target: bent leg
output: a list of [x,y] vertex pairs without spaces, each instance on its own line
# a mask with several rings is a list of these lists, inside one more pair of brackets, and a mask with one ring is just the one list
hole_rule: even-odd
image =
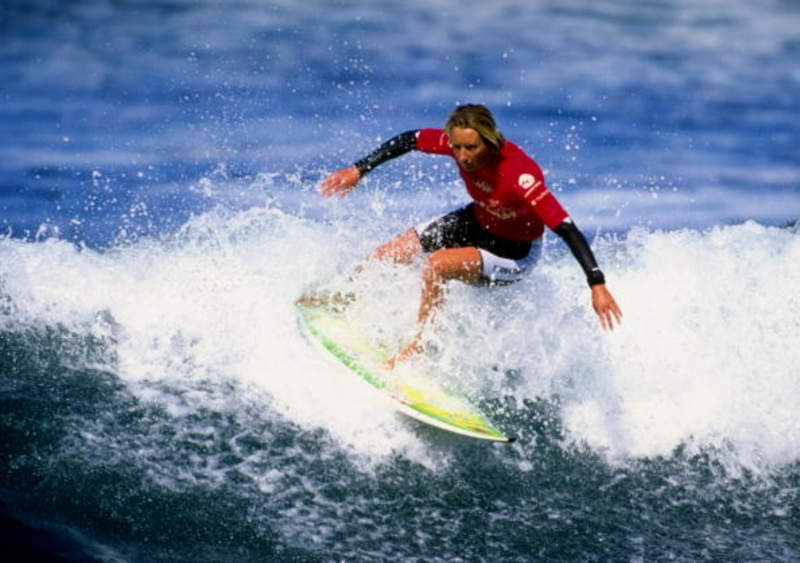
[[[392,262],[397,264],[406,265],[410,264],[414,259],[422,253],[422,247],[419,238],[415,229],[411,228],[393,238],[376,249],[368,256],[368,260],[375,260]],[[365,266],[364,264],[358,264],[349,276],[350,281],[355,280],[363,270]]]
[[482,261],[480,253],[475,247],[466,247],[439,250],[430,254],[423,272],[423,285],[418,318],[420,325],[424,325],[431,317],[435,311],[444,302],[444,284],[450,280],[457,280],[469,284],[473,284],[479,281],[482,270]]
[[[416,230],[411,228],[395,237],[379,247],[369,255],[368,260],[376,260],[392,262],[397,264],[406,265],[411,263],[421,254],[423,249]],[[331,294],[327,292],[305,294],[296,300],[297,304],[316,307],[333,307],[343,311],[355,298],[354,293],[342,293],[338,291]],[[364,264],[358,264],[349,276],[349,281],[354,281],[364,269]]]
[[416,230],[412,228],[402,233],[376,249],[368,258],[385,261],[389,261],[400,264],[410,264],[422,251],[422,247]]
[[470,284],[478,283],[482,273],[482,260],[480,252],[474,247],[465,247],[439,250],[434,252],[429,255],[422,275],[423,279],[422,291],[418,313],[418,331],[410,344],[388,362],[387,367],[392,368],[410,356],[422,351],[421,343],[423,329],[432,318],[436,310],[442,305],[444,298],[446,281],[455,280]]

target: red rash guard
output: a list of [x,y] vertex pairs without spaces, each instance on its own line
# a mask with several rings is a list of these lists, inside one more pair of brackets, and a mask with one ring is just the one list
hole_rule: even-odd
[[[565,241],[586,275],[590,286],[604,284],[605,279],[585,238],[553,195],[545,186],[543,175],[539,166],[518,147],[509,141],[505,141],[492,163],[473,172],[465,172],[459,165],[459,171],[469,193],[476,203],[473,207],[476,219],[481,226],[499,238],[513,241],[530,242],[542,236],[545,224]],[[371,153],[353,164],[363,176],[384,162],[413,150],[454,157],[447,134],[441,129],[423,129],[405,132],[387,141]]]
[[[547,187],[540,166],[516,145],[505,140],[493,163],[474,172],[465,172],[459,165],[459,172],[466,185],[466,189],[475,202],[475,216],[479,223],[490,232],[504,239],[528,242],[543,236],[544,226],[554,229],[569,217],[567,213]],[[454,156],[448,135],[441,129],[422,129],[417,133],[416,150],[427,153]]]

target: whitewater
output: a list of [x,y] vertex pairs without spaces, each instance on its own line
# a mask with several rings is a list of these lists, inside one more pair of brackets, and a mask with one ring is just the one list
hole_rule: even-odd
[[[456,286],[433,332],[438,355],[431,360],[488,394],[526,399],[558,396],[569,440],[606,452],[613,458],[668,455],[680,446],[717,449],[749,468],[762,470],[796,461],[799,450],[796,413],[799,380],[794,371],[800,351],[785,344],[798,339],[800,300],[792,289],[800,271],[800,246],[795,228],[769,228],[750,222],[701,232],[689,229],[660,232],[636,231],[595,240],[596,251],[625,310],[624,324],[612,335],[599,332],[579,270],[562,247],[551,238],[543,266],[521,284],[492,292]],[[260,389],[281,413],[303,424],[324,427],[364,454],[389,454],[406,446],[414,426],[401,431],[389,412],[376,419],[375,409],[359,413],[348,411],[358,384],[313,373],[328,369],[310,351],[297,330],[293,302],[311,282],[344,276],[370,252],[369,243],[392,232],[364,233],[357,214],[326,223],[265,207],[240,212],[214,211],[193,219],[171,236],[97,251],[52,238],[36,244],[6,238],[0,245],[6,330],[55,327],[106,347],[110,365],[101,366],[136,386],[163,381],[204,382],[216,376]],[[386,332],[411,331],[420,284],[410,269],[378,265],[363,289],[364,308]],[[515,373],[513,386],[504,373]],[[352,202],[356,208],[375,204]]]

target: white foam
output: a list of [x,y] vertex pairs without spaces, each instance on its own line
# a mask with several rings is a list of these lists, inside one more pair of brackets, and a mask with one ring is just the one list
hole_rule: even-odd
[[[732,451],[739,463],[760,467],[797,461],[800,451],[797,415],[800,404],[800,347],[800,302],[795,285],[800,276],[800,243],[795,232],[749,223],[704,232],[689,230],[665,232],[631,231],[626,239],[598,241],[597,250],[611,287],[626,315],[622,327],[610,335],[599,331],[580,270],[560,243],[550,243],[540,268],[521,284],[492,291],[456,285],[431,337],[436,350],[433,360],[457,375],[460,386],[480,396],[559,397],[568,438],[618,457],[669,455],[677,446]],[[224,390],[226,381],[264,394],[265,414],[288,418],[303,427],[324,429],[358,456],[378,460],[400,453],[432,466],[442,458],[415,435],[415,428],[372,399],[372,390],[356,379],[345,377],[309,348],[298,331],[292,303],[309,280],[328,280],[347,273],[386,232],[385,224],[352,226],[361,215],[341,216],[329,225],[299,218],[266,207],[237,213],[217,211],[195,218],[173,236],[97,252],[54,240],[33,243],[0,239],[0,261],[7,312],[4,323],[57,325],[115,340],[116,373],[146,400],[163,402],[176,417],[202,404],[217,409],[235,408]],[[414,271],[371,273],[376,307],[359,304],[363,318],[393,318],[385,330],[402,332],[413,320],[417,287]],[[160,394],[153,381],[186,388],[182,400]],[[520,374],[517,381],[506,380],[511,371]]]
[[[795,289],[800,270],[800,240],[792,231],[749,224],[700,232],[688,230],[662,233],[632,232],[622,253],[614,257],[609,282],[626,314],[623,327],[612,335],[602,336],[607,373],[589,377],[603,377],[611,393],[605,396],[579,396],[565,407],[565,421],[577,439],[629,456],[668,455],[682,443],[695,448],[734,448],[739,461],[753,466],[787,463],[797,459],[800,443],[796,413],[800,405],[800,379],[796,367],[800,359],[800,348],[792,344],[800,341],[800,299]],[[607,248],[605,254],[618,253],[620,249]]]
[[[355,378],[346,377],[309,348],[297,328],[293,303],[309,280],[324,280],[341,267],[338,262],[349,256],[354,264],[361,255],[356,248],[346,249],[347,237],[339,238],[327,227],[265,208],[234,214],[218,211],[195,218],[167,240],[147,240],[101,253],[54,240],[34,244],[11,240],[0,241],[4,267],[5,289],[17,309],[5,322],[66,327],[82,334],[88,329],[114,338],[115,371],[144,400],[158,402],[173,416],[181,416],[201,405],[214,409],[237,408],[226,403],[225,382],[231,380],[260,389],[271,402],[264,407],[305,427],[327,429],[333,437],[367,458],[379,459],[402,452],[428,464],[432,455],[423,451],[413,425],[403,424],[397,415],[370,394],[374,392]],[[179,397],[162,393],[154,381],[183,389]]]

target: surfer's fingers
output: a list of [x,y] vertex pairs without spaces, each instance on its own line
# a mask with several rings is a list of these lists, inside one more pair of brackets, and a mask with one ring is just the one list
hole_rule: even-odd
[[602,329],[607,330],[613,330],[614,324],[615,314],[610,304],[606,304],[600,305],[596,308],[596,312],[598,316]]
[[321,193],[326,197],[330,197],[335,194],[337,194],[342,197],[351,191],[361,178],[361,173],[355,166],[334,172],[325,179],[320,186]]
[[599,318],[601,326],[604,330],[613,330],[615,321],[617,325],[621,324],[622,313],[614,298],[604,285],[600,285],[592,287],[592,304]]
[[621,311],[618,305],[614,299],[609,293],[609,300],[606,306],[606,315],[609,322],[613,320],[616,321],[616,324],[620,324],[622,315]]
[[612,311],[612,312],[615,318],[618,325],[621,324],[622,320],[622,312],[618,305],[617,305],[615,301]]
[[332,196],[340,188],[341,182],[338,173],[333,173],[321,183],[320,187],[320,191],[324,197],[328,197]]
[[616,302],[612,299],[608,310],[606,314],[607,321],[610,329],[613,330],[615,324],[620,326],[622,319],[622,313]]

